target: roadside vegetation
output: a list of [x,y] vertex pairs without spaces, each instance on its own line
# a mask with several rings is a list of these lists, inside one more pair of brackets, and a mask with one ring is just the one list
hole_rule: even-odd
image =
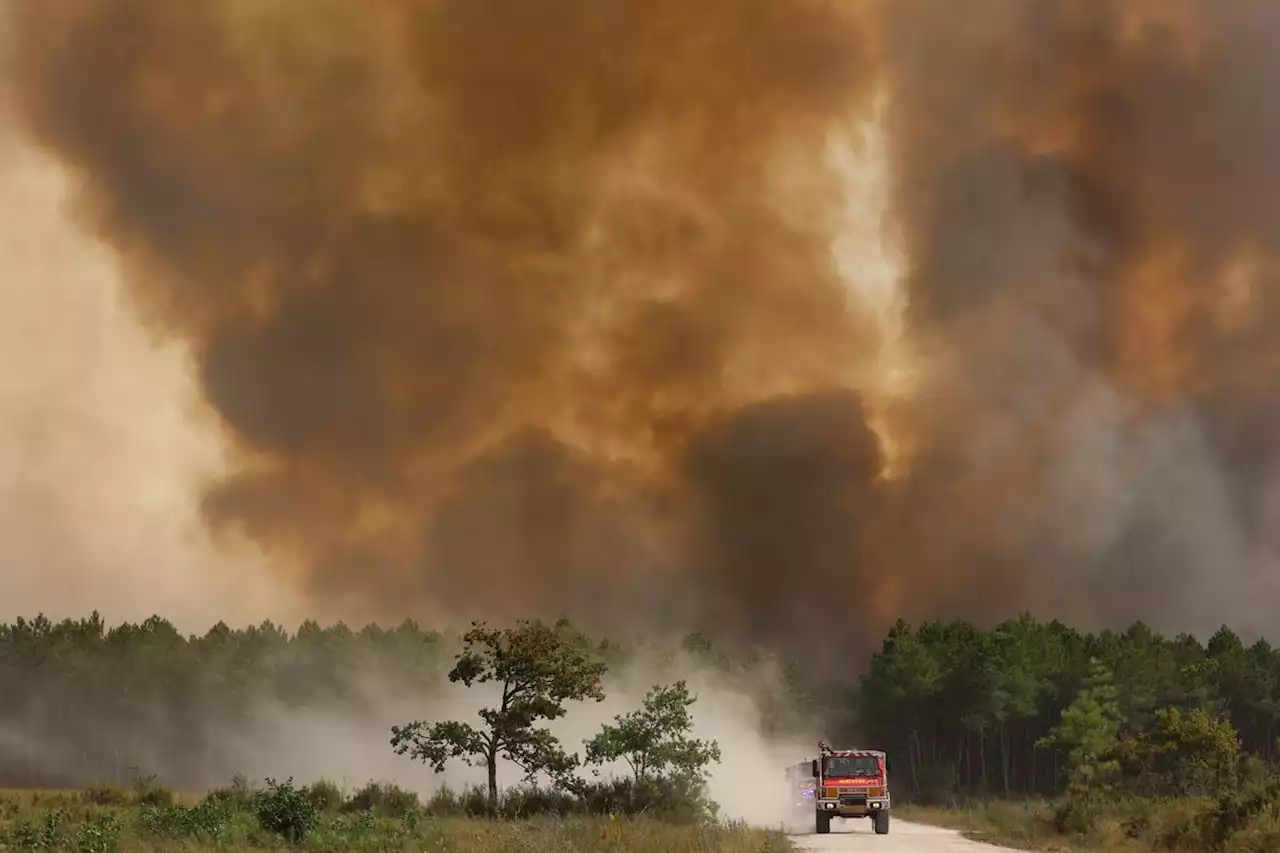
[[290,781],[269,780],[256,789],[242,781],[199,797],[181,797],[152,783],[131,790],[108,784],[80,791],[0,792],[0,849],[57,853],[123,853],[127,851],[220,851],[328,851],[332,853],[446,852],[451,853],[494,853],[498,851],[604,851],[608,853],[782,853],[791,849],[782,834],[717,822],[663,820],[640,816],[591,814],[576,801],[535,789],[514,789],[500,799],[498,819],[490,813],[487,792],[479,788],[456,793],[444,789],[425,802],[393,785],[373,783],[349,794],[328,781],[301,788]]
[[860,683],[857,711],[867,737],[900,756],[893,790],[908,801],[898,815],[964,829],[976,837],[1029,848],[1111,851],[1217,851],[1255,853],[1280,850],[1280,654],[1261,639],[1247,646],[1226,627],[1203,643],[1188,635],[1166,638],[1138,623],[1123,632],[1079,633],[1056,622],[1042,623],[1024,616],[985,632],[966,622],[928,623],[914,628],[900,623],[889,634]]

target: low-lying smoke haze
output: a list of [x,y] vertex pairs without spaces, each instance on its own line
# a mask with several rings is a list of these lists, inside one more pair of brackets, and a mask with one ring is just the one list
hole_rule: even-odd
[[[451,762],[440,775],[393,752],[387,745],[389,727],[419,718],[475,720],[476,704],[493,704],[501,697],[483,687],[457,688],[429,696],[405,694],[375,682],[364,686],[372,713],[360,718],[319,708],[286,712],[267,702],[254,715],[260,719],[250,733],[229,732],[212,740],[219,746],[208,776],[209,785],[223,784],[230,772],[242,772],[252,780],[287,771],[302,783],[328,779],[352,791],[370,780],[388,780],[427,795],[443,784],[455,790],[486,784],[485,768]],[[721,761],[710,766],[708,792],[725,818],[775,826],[789,820],[790,792],[782,769],[815,751],[819,733],[763,736],[761,714],[750,694],[778,677],[767,665],[752,672],[753,684],[736,684],[686,659],[660,665],[641,660],[607,676],[605,702],[570,703],[567,715],[548,726],[569,752],[583,752],[583,742],[598,733],[602,725],[641,706],[646,693],[655,683],[670,683],[676,678],[684,678],[697,701],[692,707],[695,737],[716,741],[722,752]],[[519,768],[503,760],[499,768],[501,784],[517,784],[523,775]],[[602,776],[630,775],[624,762],[597,768]],[[164,758],[158,755],[151,767],[164,768]],[[586,779],[597,767],[578,771]]]
[[1266,341],[1280,304],[1274,284],[1280,218],[1278,9],[1267,0],[944,4],[917,2],[595,0],[207,3],[46,1],[7,4],[0,253],[0,611],[163,613],[196,630],[223,618],[465,619],[568,614],[591,630],[707,629],[785,649],[875,641],[897,616],[1004,617],[1023,607],[1092,628],[1141,618],[1168,630],[1274,630],[1280,502],[1280,345]]

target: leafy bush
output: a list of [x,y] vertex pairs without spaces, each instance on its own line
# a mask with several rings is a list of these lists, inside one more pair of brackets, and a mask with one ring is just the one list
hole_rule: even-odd
[[8,834],[13,846],[21,850],[38,850],[53,849],[61,846],[65,836],[65,829],[70,817],[69,813],[61,808],[54,808],[43,812],[39,821],[21,820],[14,824]]
[[114,813],[108,812],[97,816],[94,820],[81,824],[77,830],[74,842],[77,853],[112,853],[118,848],[120,825]]
[[78,824],[71,814],[60,808],[46,810],[36,822],[25,818],[13,824],[7,832],[0,832],[0,849],[60,851],[58,853],[112,853],[117,849],[121,825],[115,813],[110,811],[88,816]]
[[320,811],[306,789],[294,787],[291,777],[282,783],[268,777],[266,789],[257,793],[254,798],[253,807],[255,815],[262,828],[274,833],[293,843],[301,843],[317,825]]
[[181,805],[144,807],[138,819],[139,828],[150,835],[174,838],[202,838],[216,841],[222,837],[232,817],[232,809],[224,801],[206,798],[194,807],[185,807]]

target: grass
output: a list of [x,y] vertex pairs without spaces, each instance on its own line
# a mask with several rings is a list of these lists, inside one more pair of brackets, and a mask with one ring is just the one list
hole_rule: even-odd
[[995,801],[980,801],[951,808],[894,803],[894,813],[903,820],[955,829],[971,839],[1019,849],[1053,851],[1092,851],[1077,838],[1074,845],[1055,829],[1052,820],[1053,810],[1050,804],[1038,801],[1017,802]]
[[716,822],[668,823],[651,818],[565,815],[495,820],[456,814],[461,797],[447,793],[420,806],[413,795],[390,786],[369,786],[351,796],[329,790],[303,789],[315,804],[314,821],[303,839],[295,841],[267,828],[244,790],[231,789],[205,797],[175,795],[153,785],[150,790],[98,786],[81,791],[0,791],[0,851],[47,851],[51,853],[159,853],[163,851],[226,853],[309,851],[316,853],[425,853],[525,853],[590,851],[604,853],[788,853],[793,849],[781,833]]
[[955,829],[972,839],[1020,849],[1066,853],[1234,853],[1275,853],[1280,850],[1280,798],[1275,787],[1260,786],[1220,798],[1126,798],[1114,800],[1086,810],[1063,802],[1029,801],[978,801],[949,808],[895,804],[894,810],[902,819]]

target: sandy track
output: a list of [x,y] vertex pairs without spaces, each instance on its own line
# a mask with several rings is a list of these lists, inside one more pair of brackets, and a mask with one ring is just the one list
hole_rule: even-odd
[[789,836],[800,851],[866,851],[870,853],[970,853],[1003,853],[1012,849],[968,840],[953,830],[906,822],[893,819],[889,835],[875,836],[870,820],[833,821],[830,835],[798,834]]

